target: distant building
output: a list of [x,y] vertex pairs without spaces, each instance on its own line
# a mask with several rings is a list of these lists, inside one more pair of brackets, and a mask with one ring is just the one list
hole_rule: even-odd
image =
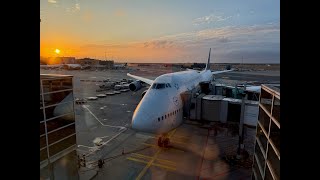
[[114,61],[110,60],[101,60],[88,58],[84,58],[82,59],[78,59],[76,60],[78,64],[81,64],[83,66],[89,66],[94,69],[111,69],[113,67],[114,63]]
[[77,180],[79,179],[78,170],[78,162],[76,150],[76,132],[73,96],[73,77],[68,75],[52,75],[40,74],[40,179],[72,179]]
[[106,61],[100,60],[99,63],[99,65],[101,65],[108,69],[112,69],[114,65],[114,61],[110,60],[104,60]]
[[259,112],[256,137],[253,167],[253,172],[252,179],[280,179],[280,85],[261,85],[261,91],[259,105]]
[[81,64],[83,66],[87,65],[91,66],[98,65],[99,64],[99,60],[95,59],[87,58],[81,58],[83,59],[78,59],[76,60],[78,64]]
[[63,64],[76,64],[76,60],[75,57],[58,57],[56,58],[60,59],[62,65]]

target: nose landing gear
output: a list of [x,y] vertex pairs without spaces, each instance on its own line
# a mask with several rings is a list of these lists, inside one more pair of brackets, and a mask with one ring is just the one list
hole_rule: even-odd
[[158,146],[161,147],[165,147],[165,148],[169,147],[170,141],[171,140],[167,137],[163,135],[164,136],[159,137],[158,140]]

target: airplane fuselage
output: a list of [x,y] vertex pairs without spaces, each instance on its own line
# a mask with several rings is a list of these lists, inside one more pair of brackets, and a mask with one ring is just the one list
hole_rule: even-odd
[[148,90],[139,103],[134,112],[132,120],[132,128],[141,131],[158,134],[162,134],[167,132],[177,127],[182,124],[183,120],[183,105],[181,96],[180,96],[183,92],[194,89],[200,82],[206,81],[210,81],[212,78],[212,74],[210,70],[199,71],[185,71],[166,74],[160,76],[155,79],[153,83]]

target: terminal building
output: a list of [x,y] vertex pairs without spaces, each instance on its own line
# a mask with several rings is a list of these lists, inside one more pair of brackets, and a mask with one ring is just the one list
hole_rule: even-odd
[[254,155],[253,170],[252,179],[280,179],[280,85],[261,85],[261,92],[259,104],[259,113],[257,127],[255,146]]
[[78,170],[78,163],[76,149],[76,133],[73,94],[73,76],[67,75],[58,75],[40,74],[40,179],[72,179],[76,180],[79,179]]

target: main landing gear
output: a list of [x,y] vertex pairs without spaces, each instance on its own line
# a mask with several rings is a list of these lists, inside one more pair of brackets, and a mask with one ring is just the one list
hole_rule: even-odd
[[165,135],[163,135],[159,137],[158,140],[158,146],[161,147],[165,147],[165,148],[169,147],[170,141],[170,139]]

